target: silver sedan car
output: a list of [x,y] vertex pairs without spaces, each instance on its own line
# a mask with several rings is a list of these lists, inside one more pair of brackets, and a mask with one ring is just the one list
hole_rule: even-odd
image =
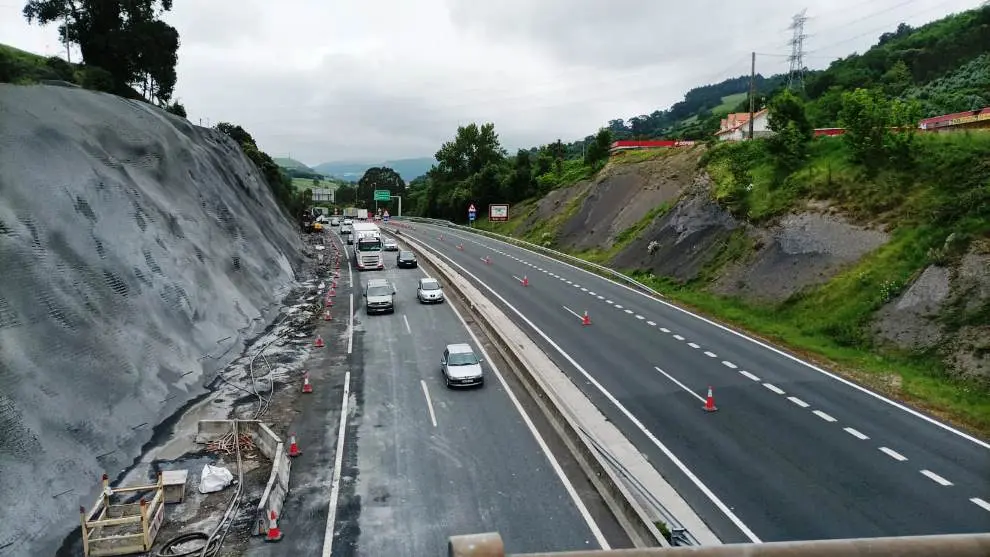
[[418,300],[422,303],[442,303],[444,300],[444,294],[440,282],[433,278],[426,277],[419,279],[416,293]]
[[481,364],[483,360],[477,357],[470,345],[466,343],[449,344],[444,351],[441,360],[441,368],[447,388],[462,386],[484,386],[484,374]]

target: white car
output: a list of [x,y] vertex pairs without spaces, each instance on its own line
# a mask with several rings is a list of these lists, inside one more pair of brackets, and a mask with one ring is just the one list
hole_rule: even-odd
[[447,388],[451,388],[455,386],[484,386],[484,373],[481,365],[482,360],[477,357],[469,344],[463,343],[447,345],[441,359],[441,368]]
[[422,303],[442,303],[444,300],[444,294],[440,282],[433,278],[427,277],[419,279],[416,294],[418,300]]
[[384,251],[398,251],[399,247],[397,241],[392,238],[383,238],[383,247]]
[[342,223],[344,225],[353,225],[353,220],[349,218],[345,218]]

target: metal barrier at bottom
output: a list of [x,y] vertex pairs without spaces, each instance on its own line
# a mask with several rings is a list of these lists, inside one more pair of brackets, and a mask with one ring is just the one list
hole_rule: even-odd
[[990,557],[990,533],[830,540],[775,542],[756,544],[731,544],[703,547],[683,547],[561,552],[557,553],[535,553],[506,555],[501,537],[497,532],[449,537],[448,557],[551,557],[555,556],[578,557],[605,557],[610,556],[635,557],[655,557],[685,555],[695,557],[922,557],[950,556],[955,557]]

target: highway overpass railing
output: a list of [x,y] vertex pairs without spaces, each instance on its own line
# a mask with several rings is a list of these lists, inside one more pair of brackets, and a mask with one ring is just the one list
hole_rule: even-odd
[[546,553],[506,554],[501,537],[496,532],[449,537],[448,557],[606,557],[611,556],[634,557],[660,557],[686,555],[694,557],[929,557],[943,556],[962,557],[987,557],[990,553],[990,533],[827,540],[779,542],[756,544],[730,544],[714,546],[629,549]]
[[516,238],[476,228],[461,225],[445,220],[420,217],[402,217],[401,222],[420,222],[440,226],[489,237],[532,250],[569,264],[582,267],[595,273],[615,279],[652,296],[659,298],[664,298],[663,294],[643,283],[625,274],[605,266],[601,265],[537,244]]

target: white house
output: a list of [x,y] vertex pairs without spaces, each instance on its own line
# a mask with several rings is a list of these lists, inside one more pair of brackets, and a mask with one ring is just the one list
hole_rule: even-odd
[[[714,134],[722,141],[738,141],[748,138],[749,130],[749,112],[742,113],[731,113],[721,120],[720,130]],[[764,109],[754,114],[753,125],[753,133],[756,138],[769,132],[767,125],[768,111]]]

